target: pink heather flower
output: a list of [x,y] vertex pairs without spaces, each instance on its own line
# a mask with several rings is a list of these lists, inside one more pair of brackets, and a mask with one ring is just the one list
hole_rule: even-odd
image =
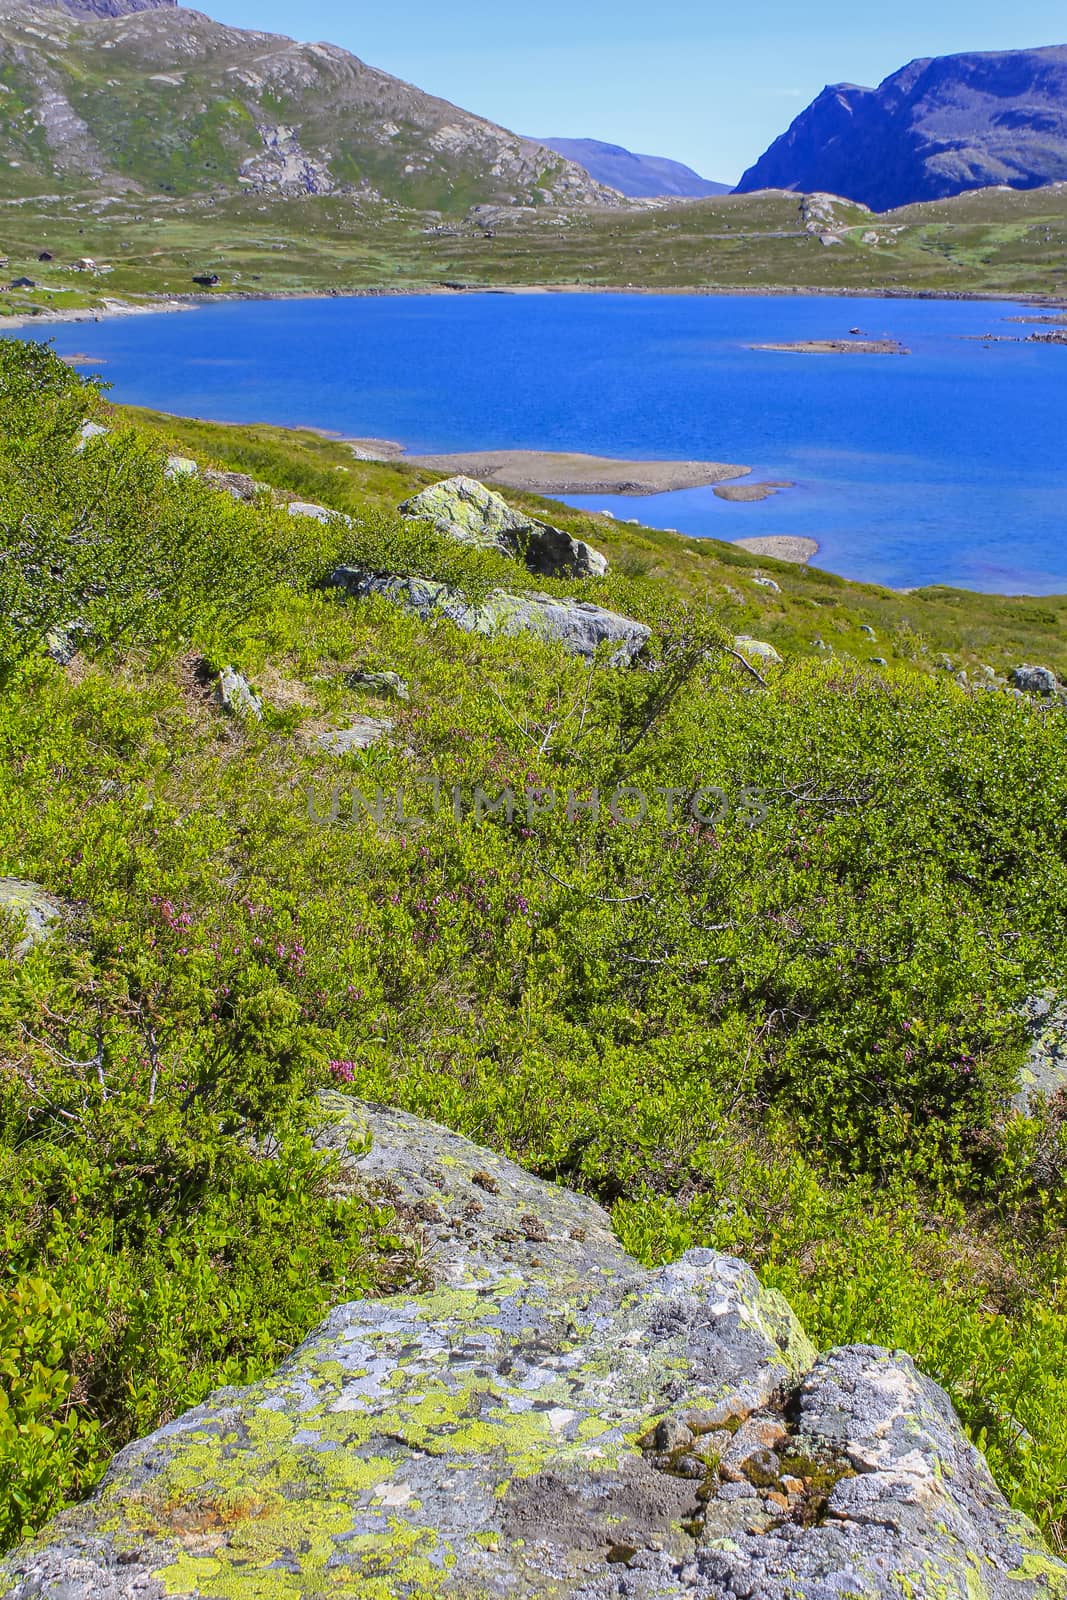
[[355,1074],[355,1063],[347,1060],[330,1060],[329,1065],[329,1070],[334,1079],[339,1082],[348,1083],[353,1082]]

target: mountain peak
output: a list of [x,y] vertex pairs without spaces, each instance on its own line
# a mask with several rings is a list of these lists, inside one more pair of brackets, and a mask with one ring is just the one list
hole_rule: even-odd
[[1067,45],[1026,50],[973,53],[913,60],[874,89],[847,83],[828,86],[742,178],[738,193],[767,188],[833,192],[882,211],[915,202],[943,198],[968,190],[997,185],[1026,189],[1067,179]]

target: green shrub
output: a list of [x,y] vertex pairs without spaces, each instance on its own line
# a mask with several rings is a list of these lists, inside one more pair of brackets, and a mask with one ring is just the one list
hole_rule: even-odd
[[[1020,1002],[1065,982],[1067,748],[1059,716],[906,669],[873,676],[857,664],[793,662],[758,684],[723,648],[730,630],[635,571],[582,591],[649,621],[656,636],[632,672],[576,660],[544,641],[470,636],[376,600],[355,604],[317,586],[337,560],[440,578],[477,593],[516,576],[507,563],[349,503],[356,523],[307,524],[163,475],[162,456],[133,428],[75,450],[69,445],[93,396],[51,358],[0,343],[0,577],[5,604],[0,625],[0,874],[38,879],[72,909],[54,938],[5,970],[0,997],[0,1362],[9,1380],[0,1438],[8,1540],[93,1483],[113,1449],[224,1383],[264,1370],[339,1297],[390,1290],[414,1272],[390,1218],[342,1185],[308,1137],[334,1060],[354,1093],[432,1115],[610,1203],[627,1245],[650,1262],[703,1242],[741,1254],[787,1291],[818,1340],[903,1343],[948,1388],[1009,1494],[1064,1539],[1064,1118],[1010,1116],[1007,1104],[1026,1045]],[[389,743],[327,763],[311,736],[367,707],[348,685],[353,668],[397,670],[412,686]],[[190,659],[238,662],[267,698],[264,722],[244,725],[214,710]],[[49,627],[84,619],[83,658],[65,674],[40,651]],[[613,818],[607,799],[620,782],[646,791],[649,814],[638,828]],[[513,790],[514,815],[474,816],[473,788]],[[555,808],[527,810],[527,789],[556,791]],[[438,778],[447,803],[435,810],[424,779]],[[566,793],[601,806],[566,814]]]

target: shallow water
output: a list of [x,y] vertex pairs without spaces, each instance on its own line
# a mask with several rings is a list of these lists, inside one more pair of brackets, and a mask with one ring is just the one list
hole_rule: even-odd
[[[556,449],[644,459],[708,459],[752,465],[754,479],[790,479],[797,486],[759,504],[728,504],[706,488],[644,498],[594,496],[570,501],[657,526],[725,539],[793,533],[819,540],[817,564],[847,576],[903,587],[939,582],[1013,594],[1067,592],[1067,348],[987,343],[966,336],[1033,332],[1005,320],[1033,308],[987,303],[794,297],[467,294],[218,304],[185,314],[137,317],[46,328],[61,355],[84,351],[98,361],[115,400],[222,420],[314,425],[348,435],[392,438],[417,452],[494,448]],[[909,356],[799,356],[750,350],[749,343],[837,337],[853,329],[898,339],[912,350]]]

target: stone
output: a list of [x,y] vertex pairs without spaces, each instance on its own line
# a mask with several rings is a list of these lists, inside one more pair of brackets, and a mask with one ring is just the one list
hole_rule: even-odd
[[15,922],[18,937],[10,952],[11,959],[22,960],[35,945],[44,941],[51,935],[63,915],[62,903],[36,882],[12,878],[0,878],[0,911]]
[[407,683],[396,673],[391,671],[353,671],[345,675],[345,682],[348,687],[356,689],[364,689],[371,693],[407,702],[411,699]]
[[752,578],[753,584],[772,592],[777,593],[781,593],[780,585],[774,580],[766,576],[759,575]]
[[664,1418],[656,1427],[654,1439],[656,1451],[668,1454],[681,1450],[687,1450],[694,1442],[695,1436],[686,1424],[678,1417]]
[[251,477],[250,475],[213,469],[205,469],[202,476],[213,487],[244,503],[254,503],[260,495],[270,493],[270,486]]
[[1046,667],[1023,664],[1012,669],[1009,676],[1012,685],[1026,693],[1046,697],[1057,695],[1060,689],[1059,682],[1054,672]]
[[429,579],[374,574],[355,567],[340,567],[332,573],[326,584],[344,589],[353,598],[380,596],[412,611],[425,620],[443,617],[465,632],[512,637],[527,633],[562,644],[569,652],[591,658],[603,642],[615,647],[609,659],[612,665],[624,665],[634,658],[651,636],[651,630],[643,624],[587,602],[568,598],[562,599],[532,591],[516,594],[494,589],[481,605],[468,601],[455,588]]
[[364,717],[345,729],[322,733],[316,736],[315,742],[319,749],[331,755],[344,755],[368,749],[388,736],[394,725],[391,720]]
[[338,519],[351,527],[353,519],[345,514],[317,504],[298,500],[288,503],[288,514],[295,517],[306,517],[323,524],[327,524]]
[[[1025,1518],[1010,1511],[942,1392],[903,1355],[860,1345],[817,1356],[786,1303],[738,1260],[694,1249],[672,1265],[646,1271],[620,1248],[605,1211],[449,1131],[401,1112],[328,1094],[319,1144],[339,1153],[341,1186],[371,1192],[397,1207],[399,1227],[420,1227],[430,1282],[381,1300],[339,1305],[273,1375],[245,1389],[228,1388],[117,1454],[98,1489],[0,1562],[0,1593],[12,1600],[320,1600],[327,1594],[426,1600],[567,1597],[571,1600],[800,1600],[1064,1600],[1067,1568],[1050,1556]],[[812,1515],[786,1515],[750,1483],[686,1478],[642,1446],[682,1412],[743,1421],[733,1440],[764,1427],[788,1465],[809,1460],[820,1468]],[[540,1218],[546,1238],[527,1241],[515,1222],[526,1213]]]
[[215,691],[216,702],[223,710],[237,717],[260,721],[263,716],[263,705],[261,699],[252,689],[247,679],[232,666],[227,665],[222,668],[219,674]]
[[780,1465],[773,1451],[788,1439],[788,1431],[779,1418],[750,1418],[739,1428],[722,1455],[719,1467],[721,1477],[728,1482],[750,1481],[758,1485],[762,1482],[769,1486],[777,1483],[780,1473]]
[[889,665],[888,659],[880,656],[871,657],[872,664],[877,666],[884,667]]
[[560,529],[514,510],[503,498],[473,478],[458,476],[433,484],[398,507],[402,517],[430,522],[436,531],[461,542],[493,550],[524,562],[529,569],[543,577],[575,578],[604,576],[609,566],[604,555]]
[[1017,1087],[1011,1101],[1011,1107],[1022,1114],[1030,1114],[1061,1091],[1067,1089],[1067,1003],[1053,995],[1036,995],[1027,999],[1023,1008],[1030,1043],[1027,1055],[1020,1071]]
[[199,473],[199,466],[193,459],[176,455],[167,457],[164,473],[166,479],[171,480],[182,477],[196,477]]
[[782,658],[775,648],[770,644],[746,635],[734,637],[733,644],[734,649],[745,656],[758,660],[770,665],[781,664]]
[[88,419],[82,425],[77,434],[78,441],[75,447],[77,453],[81,453],[92,440],[107,436],[109,430],[105,427]]
[[875,629],[870,625],[861,625],[860,630],[859,631],[870,639],[874,639],[877,637]]
[[49,630],[45,638],[45,649],[48,656],[61,667],[69,666],[79,651],[81,638],[86,631],[84,623],[76,621]]

